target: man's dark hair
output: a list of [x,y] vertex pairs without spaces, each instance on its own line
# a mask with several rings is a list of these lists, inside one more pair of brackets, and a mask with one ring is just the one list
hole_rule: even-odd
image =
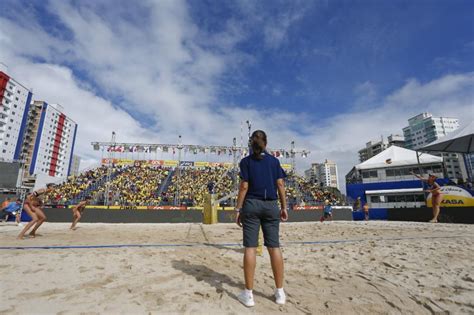
[[49,188],[53,187],[54,189],[55,184],[53,183],[49,183],[45,186],[48,188]]
[[92,200],[92,197],[91,196],[87,196],[86,195],[85,200]]
[[251,138],[251,145],[253,153],[253,157],[258,160],[262,160],[263,159],[263,155],[262,154],[264,151],[266,147],[267,143],[267,136],[265,132],[261,130],[257,130],[252,133]]

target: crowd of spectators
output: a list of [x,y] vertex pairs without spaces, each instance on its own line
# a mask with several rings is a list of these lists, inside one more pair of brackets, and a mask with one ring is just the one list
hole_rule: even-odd
[[318,203],[324,203],[327,199],[331,205],[340,205],[344,204],[344,200],[338,190],[334,188],[321,186],[321,184],[317,182],[312,182],[305,178],[296,174],[292,173],[288,177],[288,181],[290,182],[288,190],[288,198],[289,200],[299,204],[308,205]]
[[186,168],[180,170],[179,176],[176,171],[168,188],[167,193],[170,197],[178,195],[180,200],[180,204],[191,206],[202,206],[204,202],[204,197],[207,192],[211,191],[216,195],[216,199],[219,199],[227,195],[233,191],[234,185],[234,177],[230,168],[222,166],[218,166],[214,167],[208,167],[200,169]]
[[[115,173],[113,178],[109,184],[108,191],[109,205],[132,206],[144,206],[158,205],[161,201],[162,197],[159,190],[165,179],[168,177],[170,170],[166,168],[157,167],[145,165],[136,165],[126,167]],[[107,185],[106,183],[98,188],[91,197],[99,204],[104,204],[107,197]]]
[[[53,192],[45,196],[45,202],[49,204],[65,204],[69,203],[83,193],[94,187],[102,181],[104,180],[107,174],[107,167],[103,166],[94,169],[89,170],[77,176],[71,176],[63,183],[57,186]],[[117,171],[117,167],[113,167],[113,171]]]
[[[64,183],[58,186],[49,197],[47,203],[66,204],[73,202],[87,195],[92,197],[93,204],[105,204],[123,206],[144,206],[175,205],[179,198],[179,205],[192,206],[203,206],[206,193],[213,191],[216,200],[228,195],[237,189],[238,175],[232,168],[221,166],[198,168],[185,167],[178,170],[159,166],[141,165],[131,165],[129,166],[113,166],[110,173],[110,181],[107,185],[107,167],[103,166],[86,172],[76,177],[71,177]],[[287,198],[290,205],[309,205],[323,203],[326,199],[333,205],[343,204],[343,199],[340,193],[332,188],[322,187],[317,183],[313,183],[292,172],[288,172],[286,183]],[[235,196],[220,204],[222,206],[231,206],[235,201]]]

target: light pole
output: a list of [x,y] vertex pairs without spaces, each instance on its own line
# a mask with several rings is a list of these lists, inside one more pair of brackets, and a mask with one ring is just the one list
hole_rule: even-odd
[[251,139],[250,141],[251,135],[251,122],[252,121],[248,120],[245,122],[247,123],[248,131],[248,144],[249,152],[250,154],[251,144]]
[[290,154],[292,161],[292,168],[294,173],[296,171],[295,168],[296,161],[295,156],[296,156],[295,147],[295,141],[291,141],[291,147]]
[[175,205],[178,206],[180,205],[180,191],[179,185],[180,187],[181,171],[180,165],[181,161],[181,152],[183,148],[182,141],[182,137],[183,136],[179,135],[178,140],[178,146],[177,144],[178,152],[178,158],[177,173],[178,171],[177,177],[176,188]]
[[[237,191],[238,189],[238,184],[237,180],[238,174],[237,149],[237,144],[236,142],[237,140],[234,136],[233,141],[233,145],[232,149],[233,155],[233,162],[234,166],[233,173],[234,173],[233,180],[234,191]],[[234,205],[235,207],[236,200],[234,200]]]
[[107,166],[106,186],[105,197],[105,205],[109,207],[109,203],[110,183],[112,170],[113,160],[115,155],[114,155],[116,140],[116,134],[113,130],[112,132],[112,136],[111,140],[112,146],[109,150],[109,156]]

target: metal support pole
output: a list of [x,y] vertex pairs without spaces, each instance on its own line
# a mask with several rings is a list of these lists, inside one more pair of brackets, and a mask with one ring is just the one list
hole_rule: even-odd
[[[415,150],[417,159],[418,169],[420,176],[423,177],[422,168],[420,162],[420,158],[419,158],[421,154],[419,154],[419,151]],[[426,193],[423,192],[424,200],[426,206],[427,204],[427,197]],[[420,180],[421,184],[421,187],[424,192],[424,185],[422,180]]]
[[110,181],[112,172],[113,160],[115,156],[114,154],[116,141],[116,134],[113,130],[112,133],[112,137],[111,141],[112,145],[112,149],[109,152],[109,156],[107,166],[106,186],[105,195],[104,206],[109,206]]
[[180,191],[179,189],[181,177],[181,170],[180,166],[181,158],[181,151],[183,148],[182,141],[181,143],[182,137],[183,136],[179,135],[178,144],[177,149],[178,147],[178,158],[177,173],[176,190],[175,201],[175,205],[178,206],[180,205]]
[[250,154],[251,146],[251,122],[252,121],[248,120],[245,122],[247,123],[248,133],[248,144],[249,152]]
[[[238,182],[237,180],[239,172],[238,165],[237,156],[237,152],[236,139],[234,136],[233,141],[233,146],[232,150],[233,154],[233,185],[234,191],[237,191],[238,189]],[[236,198],[233,202],[233,206],[236,206]]]
[[291,141],[291,148],[290,152],[292,161],[292,169],[295,174],[296,171],[296,162],[295,155],[296,157],[295,146],[295,141]]

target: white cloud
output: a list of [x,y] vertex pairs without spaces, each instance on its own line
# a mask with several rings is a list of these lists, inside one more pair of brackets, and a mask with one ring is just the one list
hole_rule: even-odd
[[[66,111],[79,125],[77,153],[90,163],[101,154],[91,150],[90,141],[108,140],[112,131],[116,131],[120,141],[153,142],[176,142],[178,134],[182,134],[184,143],[230,144],[233,137],[240,138],[240,123],[250,118],[254,129],[265,129],[269,136],[269,147],[288,148],[293,139],[299,147],[309,148],[313,152],[308,159],[297,159],[301,170],[312,161],[335,160],[339,166],[340,181],[357,160],[357,152],[366,142],[383,134],[400,133],[408,118],[424,111],[429,111],[438,116],[449,116],[472,119],[474,74],[470,73],[445,76],[424,84],[414,79],[408,80],[404,86],[385,97],[377,95],[374,82],[367,82],[354,89],[358,100],[369,100],[374,106],[362,107],[354,100],[354,111],[339,114],[322,121],[314,121],[315,114],[307,115],[283,111],[268,106],[266,110],[256,110],[252,104],[222,104],[219,95],[225,87],[222,77],[239,73],[239,69],[253,63],[253,57],[238,49],[238,44],[248,36],[244,28],[237,21],[229,21],[220,32],[211,34],[199,29],[190,17],[186,3],[180,1],[140,2],[140,20],[135,16],[126,18],[128,6],[114,6],[110,12],[97,11],[96,3],[81,4],[78,10],[65,1],[56,1],[48,7],[71,32],[67,39],[54,37],[39,26],[32,15],[25,25],[0,17],[0,60],[10,66],[10,72],[17,80],[34,89],[35,98],[63,105]],[[272,37],[276,46],[288,35],[287,31],[291,24],[302,16],[298,10],[283,20],[281,34]],[[27,50],[17,42],[18,37],[28,44]],[[139,118],[144,118],[152,124],[142,125]],[[271,28],[277,21],[267,24]]]

